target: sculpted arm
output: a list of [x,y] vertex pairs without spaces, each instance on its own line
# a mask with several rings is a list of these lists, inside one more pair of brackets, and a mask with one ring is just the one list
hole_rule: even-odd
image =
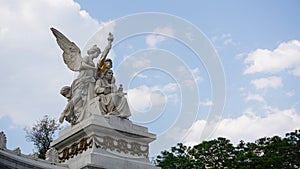
[[112,45],[113,37],[112,33],[109,33],[108,42],[108,43],[101,56],[101,58],[104,57],[106,58],[110,50]]
[[102,54],[97,65],[98,69],[102,69],[100,68],[104,65],[104,61],[105,61],[108,54],[112,46],[113,38],[114,40],[112,33],[109,33],[108,42],[107,46],[106,47],[102,53]]
[[97,95],[104,93],[105,88],[101,86],[101,79],[98,79],[96,82],[95,87],[95,91]]

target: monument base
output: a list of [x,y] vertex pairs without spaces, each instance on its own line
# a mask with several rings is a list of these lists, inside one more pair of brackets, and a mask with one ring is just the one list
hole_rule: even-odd
[[118,169],[122,168],[139,169],[150,169],[157,168],[150,163],[148,159],[149,147],[149,143],[155,140],[156,138],[155,134],[149,133],[148,128],[133,124],[130,120],[121,118],[114,116],[103,116],[95,114],[76,125],[67,127],[59,133],[59,138],[51,143],[51,147],[57,150],[59,163],[68,164],[69,168],[74,169],[103,169]]

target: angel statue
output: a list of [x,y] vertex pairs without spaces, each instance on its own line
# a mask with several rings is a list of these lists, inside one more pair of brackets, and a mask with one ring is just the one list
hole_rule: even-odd
[[[62,112],[59,120],[61,123],[65,120],[72,124],[75,124],[81,121],[86,117],[90,116],[90,112],[87,111],[88,101],[95,97],[95,89],[94,91],[96,81],[105,71],[111,67],[111,66],[104,61],[108,60],[106,58],[111,48],[113,39],[113,35],[109,32],[108,44],[102,54],[100,48],[97,47],[97,45],[92,46],[87,52],[88,55],[84,57],[81,56],[81,52],[78,46],[73,42],[72,42],[65,36],[55,28],[51,28],[52,32],[56,38],[57,43],[63,51],[63,59],[68,68],[79,73],[76,79],[72,82],[71,86],[66,86],[61,89],[61,94],[68,99],[68,103],[64,111]],[[101,57],[96,67],[93,60],[101,54]]]

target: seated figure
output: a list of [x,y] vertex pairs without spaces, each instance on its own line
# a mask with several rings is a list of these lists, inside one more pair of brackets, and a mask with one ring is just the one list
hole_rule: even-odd
[[123,118],[127,118],[131,115],[127,100],[125,96],[127,94],[123,92],[123,88],[121,84],[118,90],[115,84],[115,79],[113,76],[113,72],[111,69],[107,69],[104,73],[103,77],[98,79],[96,82],[95,88],[95,92],[99,98],[99,104],[100,110],[103,115],[113,115],[118,116]]

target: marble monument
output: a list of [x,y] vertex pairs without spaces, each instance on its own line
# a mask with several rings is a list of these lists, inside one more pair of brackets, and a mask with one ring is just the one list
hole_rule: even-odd
[[[55,28],[50,28],[56,39],[58,46],[62,49],[64,62],[70,70],[74,71],[79,73],[76,79],[68,86],[63,86],[60,92],[68,101],[59,119],[60,122],[67,121],[71,125],[59,132],[59,137],[51,143],[51,148],[47,153],[47,157],[48,161],[55,162],[68,165],[68,167],[73,169],[86,168],[98,168],[117,169],[122,168],[139,169],[158,168],[151,164],[148,159],[149,151],[149,143],[156,139],[156,135],[148,132],[148,128],[131,123],[129,118],[131,114],[122,84],[117,87],[112,68],[112,60],[106,57],[112,47],[112,43],[114,39],[113,34],[109,33],[107,40],[108,42],[103,52],[96,44],[89,49],[86,56],[81,57],[81,51],[77,45]],[[93,61],[100,56],[96,65]]]

